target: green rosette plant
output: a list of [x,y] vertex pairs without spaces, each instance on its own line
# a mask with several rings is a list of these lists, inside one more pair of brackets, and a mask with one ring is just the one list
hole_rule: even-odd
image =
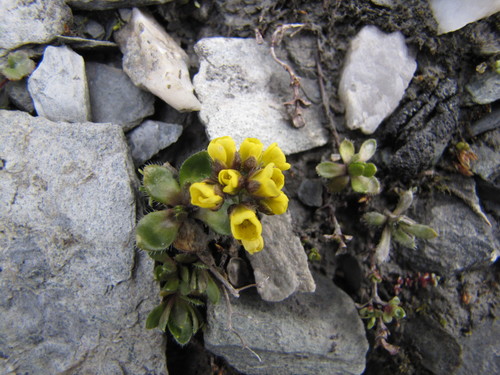
[[[375,164],[366,162],[376,153],[377,144],[375,139],[369,139],[362,144],[357,154],[355,150],[353,143],[347,140],[342,141],[339,148],[339,154],[332,155],[332,161],[322,162],[315,167],[318,175],[329,180],[327,186],[328,190],[333,193],[337,193],[343,190],[350,184],[353,191],[365,194],[378,194],[380,191],[380,183],[375,176],[377,169]],[[337,163],[340,159],[344,163]]]

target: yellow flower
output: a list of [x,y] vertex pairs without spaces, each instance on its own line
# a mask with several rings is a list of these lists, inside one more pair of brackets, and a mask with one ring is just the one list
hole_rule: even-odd
[[260,161],[261,154],[262,156],[263,145],[259,139],[253,138],[246,138],[242,143],[240,147],[239,152],[241,159],[242,163],[251,157],[254,157],[256,162]]
[[262,236],[261,236],[254,240],[241,240],[242,243],[246,251],[250,253],[251,254],[253,254],[262,250],[264,246],[264,242]]
[[219,172],[218,179],[220,184],[224,186],[222,192],[230,194],[235,194],[239,190],[240,186],[241,173],[235,170],[231,169],[224,169]]
[[290,169],[290,164],[286,162],[286,158],[283,152],[277,145],[277,143],[273,143],[266,149],[262,155],[262,159],[261,160],[266,167],[269,163],[274,163],[275,167],[283,171]]
[[263,206],[265,213],[270,212],[273,214],[280,215],[286,212],[288,205],[289,199],[285,193],[281,192],[281,194],[274,198],[267,198],[260,201],[260,204]]
[[231,211],[230,216],[230,225],[232,234],[235,239],[245,241],[253,241],[258,240],[262,233],[262,226],[255,212],[247,207],[243,205],[238,205]]
[[274,163],[270,163],[264,168],[256,172],[248,178],[249,184],[249,192],[254,195],[267,198],[275,197],[279,196],[284,185],[284,176],[280,169],[274,167]]
[[223,202],[222,196],[218,195],[216,191],[216,185],[210,184],[203,182],[198,182],[192,184],[189,189],[190,194],[191,198],[191,204],[204,208],[213,209],[218,209]]
[[229,168],[232,166],[235,156],[236,150],[236,146],[234,140],[228,136],[216,138],[209,143],[207,150],[212,160],[220,162],[224,166]]

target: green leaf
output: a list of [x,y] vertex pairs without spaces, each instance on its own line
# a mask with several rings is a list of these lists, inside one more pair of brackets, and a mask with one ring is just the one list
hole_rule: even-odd
[[188,304],[188,308],[190,315],[190,316],[192,323],[192,333],[193,335],[196,334],[196,333],[200,327],[197,311],[196,307],[194,307]]
[[204,302],[195,298],[193,298],[186,296],[180,296],[180,298],[192,305],[197,306],[203,306],[205,305]]
[[192,336],[193,332],[192,322],[190,317],[188,304],[179,298],[174,305],[168,322],[168,326],[169,330],[174,338],[180,345],[184,345],[188,343]]
[[378,244],[375,250],[376,265],[377,264],[382,264],[388,259],[389,255],[390,248],[391,242],[391,231],[389,227],[390,226],[385,226]]
[[149,251],[154,251],[163,250],[171,245],[178,233],[179,223],[175,221],[171,210],[163,210],[150,213],[143,217],[139,222],[136,229],[136,243],[139,248]]
[[213,280],[211,276],[207,274],[208,275],[207,282],[207,286],[206,293],[209,300],[212,304],[216,304],[219,302],[221,294],[220,291],[219,287],[215,281]]
[[392,233],[393,239],[397,242],[403,246],[409,248],[414,249],[416,248],[415,239],[412,235],[407,234],[402,228],[398,228],[392,231]]
[[385,312],[382,314],[382,318],[385,323],[391,323],[393,319],[392,315],[389,314]]
[[359,159],[358,160],[362,162],[366,162],[368,160],[375,154],[377,146],[377,143],[375,139],[367,139],[361,146],[358,155],[359,155]]
[[175,255],[174,260],[180,263],[187,264],[192,263],[199,259],[197,255],[186,253],[182,253]]
[[404,225],[404,230],[408,233],[422,239],[432,239],[438,236],[434,229],[429,226],[420,224],[413,224],[409,225]]
[[165,332],[169,321],[172,308],[173,305],[175,301],[175,298],[171,297],[168,301],[164,310],[159,320],[158,327],[160,329]]
[[355,177],[362,176],[364,172],[365,166],[365,164],[361,162],[353,162],[355,163],[350,163],[348,167],[348,173],[351,177]]
[[373,328],[376,322],[376,318],[374,317],[370,318],[370,319],[367,324],[367,329],[369,329]]
[[389,301],[389,305],[396,306],[398,306],[401,302],[399,298],[399,297],[396,296],[394,297]]
[[352,189],[356,192],[366,194],[378,194],[380,191],[380,184],[378,180],[374,177],[368,178],[363,176],[351,177],[351,183]]
[[146,329],[151,329],[156,328],[159,324],[160,318],[165,308],[165,304],[163,303],[153,309],[149,314],[146,320]]
[[393,316],[395,318],[398,320],[403,319],[406,315],[406,314],[403,308],[398,306],[398,307],[394,309]]
[[2,69],[1,73],[8,79],[12,81],[19,80],[28,75],[35,69],[35,63],[29,58],[28,54],[24,51],[17,51],[9,54],[7,60],[7,66]]
[[179,203],[181,199],[181,190],[178,183],[173,174],[168,168],[157,165],[149,165],[144,168],[143,173],[144,177],[143,179],[144,189],[151,199],[167,205],[175,205]]
[[225,201],[219,210],[213,211],[209,209],[203,208],[199,208],[196,214],[196,218],[201,220],[217,233],[223,235],[231,235],[229,216],[227,210],[231,202]]
[[208,271],[205,269],[198,269],[195,271],[198,275],[198,279],[197,290],[200,294],[206,293],[205,292],[208,286],[208,276],[209,278]]
[[316,166],[316,171],[319,176],[326,178],[333,178],[346,175],[346,167],[344,164],[340,164],[331,162],[322,162]]
[[396,208],[393,212],[394,216],[399,216],[404,212],[412,205],[413,199],[413,189],[408,189],[410,190],[402,190],[398,191],[399,196],[399,200]]
[[166,282],[161,289],[162,292],[166,292],[169,294],[175,292],[179,289],[179,279],[177,275],[171,275],[166,281]]
[[350,162],[355,152],[355,149],[353,143],[348,140],[343,140],[340,145],[339,150],[339,152],[344,163],[347,164]]
[[376,166],[372,163],[365,163],[364,166],[363,176],[369,178],[374,176],[377,171],[377,170]]
[[171,262],[175,263],[172,259],[168,254],[167,251],[156,251],[154,252],[148,252],[149,257],[154,260],[158,262],[165,263],[172,261]]
[[359,314],[361,319],[367,319],[373,317],[373,309],[371,308],[366,307],[359,310]]
[[350,178],[349,176],[339,176],[341,177],[336,177],[330,180],[327,186],[328,191],[332,193],[337,193],[341,191],[348,185]]
[[195,182],[198,182],[210,177],[212,173],[212,166],[210,157],[207,151],[202,151],[193,155],[186,160],[182,165],[179,171],[179,182],[182,187],[187,184],[191,184]]
[[365,213],[362,217],[362,220],[371,226],[380,226],[385,224],[388,218],[384,215],[373,211],[374,212],[369,212]]

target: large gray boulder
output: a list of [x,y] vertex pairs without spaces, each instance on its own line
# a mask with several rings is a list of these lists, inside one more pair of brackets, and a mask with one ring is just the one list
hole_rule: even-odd
[[[209,139],[230,135],[238,144],[248,137],[259,138],[266,146],[276,141],[285,154],[296,153],[327,144],[328,136],[321,122],[320,116],[322,109],[317,103],[304,110],[305,126],[299,129],[294,128],[283,103],[292,99],[289,74],[271,56],[269,46],[257,44],[254,38],[247,39],[214,37],[200,40],[194,48],[200,59],[200,70],[193,80],[196,92],[202,104],[200,119],[205,124]],[[319,96],[319,90],[316,86],[314,93],[307,97],[310,101]]]
[[0,56],[4,55],[10,50],[23,45],[33,43],[45,43],[50,41],[57,35],[64,33],[64,25],[71,21],[72,14],[70,8],[65,4],[64,0],[34,0],[30,1],[20,0],[1,0],[0,5]]
[[239,371],[249,375],[315,375],[319,374],[340,375],[348,375],[361,374],[365,367],[365,356],[368,349],[368,343],[365,336],[365,330],[353,301],[340,289],[324,276],[316,275],[317,290],[315,294],[307,293],[297,294],[282,302],[276,303],[265,302],[253,292],[244,294],[238,299],[232,299],[232,326],[245,341],[247,345],[261,357],[262,363],[249,350],[245,349],[237,335],[228,329],[228,314],[227,305],[222,301],[217,305],[209,305],[207,315],[208,325],[205,335],[205,346],[217,355],[222,356]]
[[135,194],[136,180],[122,131],[118,125],[85,123],[81,124],[55,123],[40,117],[34,118],[22,112],[0,111],[0,290],[0,333],[0,373],[44,374],[166,374],[165,347],[161,334],[144,329],[146,316],[157,300],[157,290],[151,277],[152,262],[145,254],[134,249],[134,230],[136,218]]

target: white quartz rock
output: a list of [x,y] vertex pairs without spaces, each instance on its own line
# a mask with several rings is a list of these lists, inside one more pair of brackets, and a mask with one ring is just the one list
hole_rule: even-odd
[[44,52],[43,59],[37,68],[31,75],[28,81],[28,89],[33,100],[37,114],[48,119],[53,121],[82,122],[89,121],[91,117],[89,93],[84,61],[82,57],[66,46],[56,47],[48,46]]
[[201,105],[194,93],[188,70],[188,57],[184,50],[179,46],[151,16],[142,12],[138,8],[133,8],[131,21],[126,26],[115,34],[115,38],[123,54],[123,69],[136,86],[149,91],[163,100],[177,110],[183,112],[200,110]]
[[415,58],[410,55],[405,42],[403,34],[396,32],[389,34],[385,34],[374,26],[365,26],[352,41],[345,62],[339,87],[339,95],[346,108],[346,122],[349,129],[359,129],[366,134],[372,134],[386,117],[391,114],[398,105],[416,70]]
[[434,16],[438,23],[438,33],[442,34],[457,30],[468,24],[489,16],[500,11],[500,0],[430,0],[430,6],[433,12]]

